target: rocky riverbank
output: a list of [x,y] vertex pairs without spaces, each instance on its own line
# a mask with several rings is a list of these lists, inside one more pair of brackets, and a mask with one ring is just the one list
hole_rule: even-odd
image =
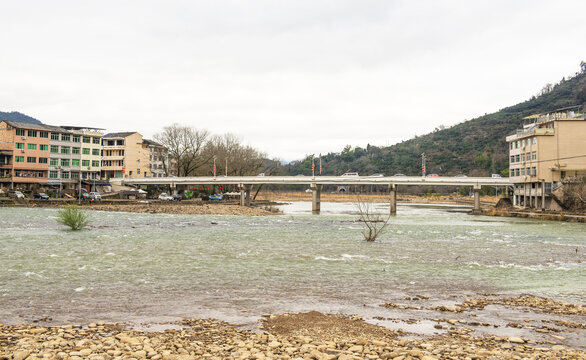
[[202,214],[225,215],[236,215],[259,216],[276,214],[276,212],[261,208],[246,207],[237,205],[211,204],[192,204],[179,202],[177,203],[153,203],[119,204],[111,204],[103,203],[93,204],[85,208],[93,210],[106,211],[119,211],[126,212],[149,213],[182,214]]
[[[532,296],[502,297],[488,294],[481,299],[470,299],[456,306],[425,309],[447,313],[478,312],[495,305],[522,309],[527,314],[525,319],[511,322],[496,335],[476,330],[481,327],[494,326],[480,321],[464,321],[460,319],[432,319],[439,334],[423,336],[398,329],[394,330],[368,323],[356,316],[328,315],[313,311],[305,313],[270,315],[263,316],[259,326],[262,332],[250,332],[224,322],[206,319],[191,319],[161,324],[143,324],[141,331],[127,324],[92,323],[85,326],[74,325],[56,326],[18,325],[0,325],[0,359],[12,360],[35,359],[88,359],[99,360],[122,359],[175,359],[179,360],[202,359],[325,359],[330,360],[369,359],[422,360],[445,359],[586,359],[584,345],[572,348],[565,340],[572,336],[582,340],[586,326],[583,322],[586,311],[586,307]],[[558,319],[536,325],[535,314],[549,314]],[[401,310],[406,308],[399,304],[388,303],[381,306]],[[527,336],[511,335],[510,329],[526,331]],[[535,339],[531,332],[544,336],[543,340]]]

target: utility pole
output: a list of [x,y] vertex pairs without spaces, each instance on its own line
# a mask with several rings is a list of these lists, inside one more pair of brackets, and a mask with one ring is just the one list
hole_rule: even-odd
[[319,162],[319,174],[321,177],[322,173],[322,162],[321,155],[320,153]]
[[421,154],[422,160],[422,177],[425,177],[426,175],[426,160],[425,153],[423,153]]
[[228,161],[226,157],[225,162],[225,175],[227,178],[228,174]]
[[213,161],[213,170],[214,178],[216,178],[216,157],[214,154]]
[[315,177],[315,163],[314,159],[315,160],[313,156],[312,157],[312,176]]

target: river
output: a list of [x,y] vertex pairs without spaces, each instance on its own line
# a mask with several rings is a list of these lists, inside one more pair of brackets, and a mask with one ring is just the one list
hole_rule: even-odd
[[[161,321],[187,317],[210,317],[243,324],[253,324],[262,313],[313,310],[375,316],[382,303],[422,294],[438,301],[448,301],[456,296],[472,296],[489,292],[508,293],[529,293],[580,303],[586,301],[585,224],[467,215],[468,208],[454,206],[400,205],[387,230],[375,243],[363,241],[354,205],[350,203],[322,203],[322,215],[310,215],[311,203],[301,202],[282,206],[283,215],[258,217],[207,215],[185,215],[91,212],[91,226],[75,233],[56,223],[57,209],[0,208],[0,323],[22,323],[50,317],[56,322],[126,321],[130,322]],[[375,204],[379,212],[386,213],[389,205]]]

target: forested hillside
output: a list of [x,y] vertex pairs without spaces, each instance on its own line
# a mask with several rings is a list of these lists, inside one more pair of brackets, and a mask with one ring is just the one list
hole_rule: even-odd
[[21,113],[17,112],[1,112],[0,110],[0,121],[4,120],[13,121],[26,122],[30,123],[41,124],[41,121]]
[[[417,175],[421,173],[421,154],[425,152],[427,161],[427,173],[435,173],[445,175],[465,174],[471,176],[484,176],[493,173],[508,174],[508,150],[505,138],[523,125],[523,118],[531,114],[547,112],[564,107],[586,103],[586,65],[583,61],[581,72],[568,80],[564,79],[555,85],[547,84],[538,95],[525,102],[443,129],[438,129],[434,132],[387,147],[379,147],[368,145],[364,148],[347,146],[339,153],[330,153],[321,157],[324,168],[324,175],[340,175],[349,171],[367,175],[375,173]],[[309,175],[311,171],[311,156],[307,156],[304,160],[293,162],[285,167],[285,171],[290,175],[302,174]]]

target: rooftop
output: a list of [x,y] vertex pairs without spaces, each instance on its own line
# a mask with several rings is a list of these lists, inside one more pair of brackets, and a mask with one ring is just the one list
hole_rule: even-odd
[[42,124],[31,123],[27,122],[23,122],[3,120],[3,122],[7,123],[10,126],[16,128],[43,130],[54,132],[67,133],[69,133],[69,131],[61,127]]
[[136,132],[125,132],[109,133],[103,136],[103,138],[125,138],[131,135],[139,133],[135,131]]

